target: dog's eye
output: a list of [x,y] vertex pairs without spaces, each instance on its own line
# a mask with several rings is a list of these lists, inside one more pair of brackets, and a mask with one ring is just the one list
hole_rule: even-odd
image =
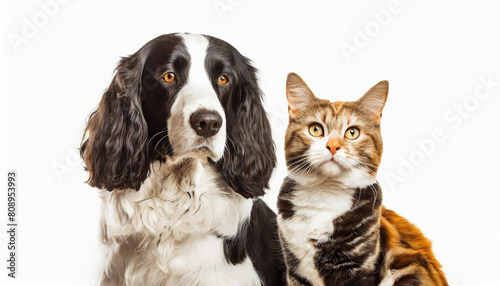
[[170,72],[166,73],[163,77],[163,78],[167,83],[169,83],[173,82],[175,78],[175,74],[173,72]]
[[218,83],[221,84],[226,84],[228,81],[227,77],[223,75],[221,75],[218,80]]

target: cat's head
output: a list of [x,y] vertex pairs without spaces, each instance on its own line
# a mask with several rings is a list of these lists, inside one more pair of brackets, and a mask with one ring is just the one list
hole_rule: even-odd
[[288,168],[291,177],[297,180],[310,181],[320,178],[330,178],[349,187],[363,187],[376,182],[376,174],[381,158],[383,147],[380,126],[382,111],[386,101],[388,92],[388,81],[382,81],[375,85],[358,100],[353,102],[331,101],[317,98],[303,80],[296,73],[290,73],[287,78],[286,93],[288,102],[289,122],[285,142],[285,154]]

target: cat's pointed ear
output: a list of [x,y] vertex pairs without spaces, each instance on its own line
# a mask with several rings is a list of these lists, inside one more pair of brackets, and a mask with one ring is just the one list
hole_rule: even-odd
[[289,73],[287,77],[286,88],[286,92],[288,103],[288,109],[290,116],[292,116],[309,105],[316,101],[317,99],[314,95],[310,89],[300,76],[294,73]]
[[357,102],[362,109],[370,113],[373,117],[373,119],[379,122],[381,118],[383,109],[387,100],[389,84],[388,81],[384,80],[385,81],[381,81],[375,85],[360,98]]

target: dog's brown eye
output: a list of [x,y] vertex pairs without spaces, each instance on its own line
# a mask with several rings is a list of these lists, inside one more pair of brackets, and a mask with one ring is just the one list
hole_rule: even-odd
[[175,74],[173,72],[169,72],[165,74],[164,77],[163,77],[166,82],[169,83],[173,82],[175,78]]
[[221,75],[218,80],[218,83],[221,84],[226,84],[228,81],[227,77],[223,75]]
[[354,127],[351,127],[346,130],[345,135],[346,138],[352,140],[357,139],[360,135],[360,130],[358,128]]

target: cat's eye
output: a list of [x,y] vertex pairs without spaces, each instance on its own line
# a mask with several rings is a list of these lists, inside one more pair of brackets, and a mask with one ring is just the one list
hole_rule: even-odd
[[314,123],[309,126],[309,132],[312,136],[317,137],[322,136],[324,132],[322,126],[320,124]]
[[221,84],[226,84],[228,82],[228,78],[226,76],[222,75],[218,78],[218,83]]
[[346,138],[352,140],[356,139],[360,136],[360,132],[358,128],[354,127],[351,127],[346,130],[345,135]]
[[167,72],[163,77],[164,80],[168,83],[169,83],[173,82],[175,78],[175,74],[172,72]]

